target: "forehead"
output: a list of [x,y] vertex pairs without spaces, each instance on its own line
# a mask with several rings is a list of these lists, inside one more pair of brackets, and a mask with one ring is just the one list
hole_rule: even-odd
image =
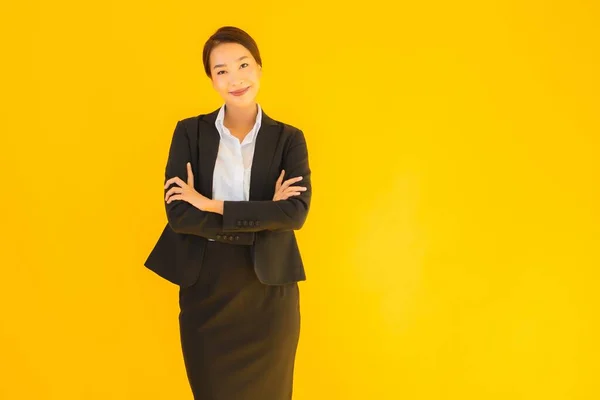
[[226,64],[224,65],[232,64],[238,61],[241,57],[246,56],[252,58],[251,53],[245,47],[238,43],[222,43],[214,47],[210,55],[210,62],[211,66],[218,64]]

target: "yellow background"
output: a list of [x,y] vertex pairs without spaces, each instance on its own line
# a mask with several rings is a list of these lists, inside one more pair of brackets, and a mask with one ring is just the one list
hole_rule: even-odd
[[599,6],[597,1],[417,1],[399,5],[377,0],[364,3],[255,1],[201,2],[13,2],[3,6],[0,26],[2,41],[2,109],[0,145],[2,204],[0,303],[0,399],[191,399],[179,346],[177,289],[142,267],[166,221],[162,200],[163,173],[169,144],[176,120],[217,109],[221,104],[202,68],[201,51],[205,40],[221,25],[237,25],[255,36],[263,56],[264,73],[259,101],[268,115],[303,129],[308,141],[314,188],[312,209],[304,229],[298,233],[309,278],[301,288],[302,330],[295,373],[295,400],[338,399],[598,399],[600,222],[599,201]]

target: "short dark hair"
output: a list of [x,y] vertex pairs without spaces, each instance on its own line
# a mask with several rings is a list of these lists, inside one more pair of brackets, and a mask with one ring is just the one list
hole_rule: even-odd
[[255,41],[248,33],[241,29],[233,26],[223,26],[216,31],[205,43],[203,51],[203,62],[206,75],[211,78],[210,54],[216,46],[222,43],[237,43],[245,47],[252,55],[258,64],[262,67],[262,61],[258,47]]

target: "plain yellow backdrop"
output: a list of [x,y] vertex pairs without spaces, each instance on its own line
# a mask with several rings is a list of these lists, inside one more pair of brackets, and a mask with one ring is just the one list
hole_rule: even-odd
[[295,378],[295,400],[424,399],[598,399],[600,236],[599,188],[599,7],[596,1],[437,1],[400,3],[377,0],[364,3],[245,1],[105,2],[45,1],[4,4],[0,27],[2,46],[2,109],[0,147],[2,225],[0,243],[0,396],[1,400],[191,399],[179,346],[177,289],[142,266],[166,221],[162,200],[164,171],[169,143],[177,120],[217,109],[221,103],[202,70],[201,51],[205,40],[221,25],[236,25],[248,31],[258,42],[265,65],[259,101],[269,116],[301,128],[307,137],[315,191],[308,221],[298,235],[309,279],[300,284],[302,323]]

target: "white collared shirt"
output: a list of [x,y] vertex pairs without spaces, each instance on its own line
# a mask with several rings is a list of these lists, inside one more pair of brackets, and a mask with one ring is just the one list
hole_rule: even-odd
[[261,125],[262,115],[262,109],[258,104],[258,112],[254,126],[241,143],[239,139],[232,135],[228,128],[224,126],[225,104],[221,108],[216,119],[215,124],[220,136],[217,158],[213,174],[213,189],[212,198],[216,200],[245,201],[249,201],[249,196],[251,169],[255,146],[256,137]]

